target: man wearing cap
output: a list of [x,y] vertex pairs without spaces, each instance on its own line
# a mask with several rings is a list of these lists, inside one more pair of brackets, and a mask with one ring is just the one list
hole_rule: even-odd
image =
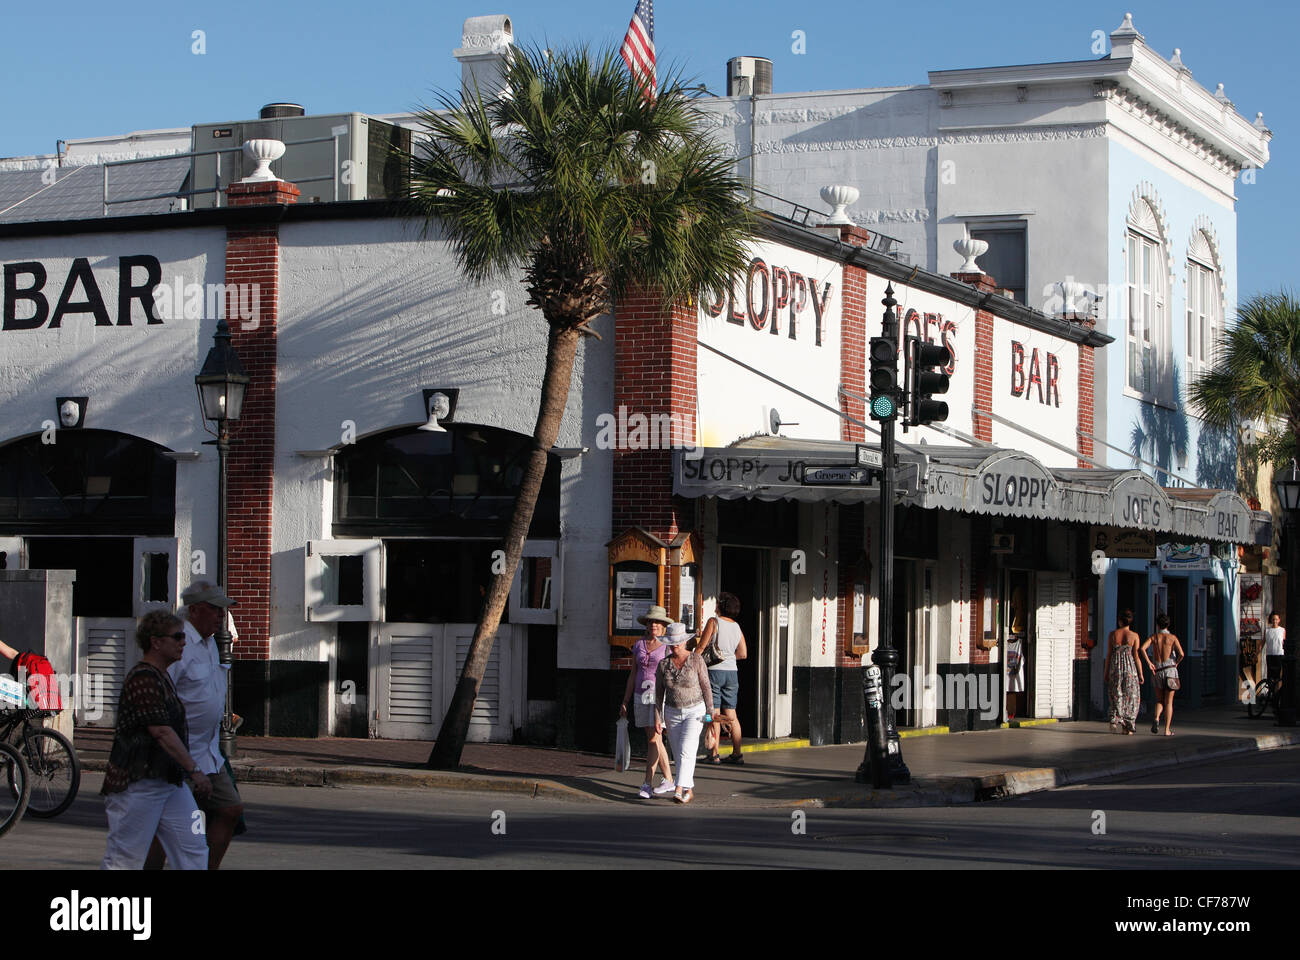
[[[218,870],[243,811],[242,800],[228,772],[219,744],[221,725],[225,711],[228,668],[221,665],[214,635],[228,609],[236,603],[219,587],[207,581],[195,581],[182,593],[186,639],[182,658],[170,666],[168,671],[185,708],[188,725],[188,748],[197,765],[212,783],[211,795],[197,803],[204,814],[210,870]],[[165,858],[156,837],[145,868],[160,868]]]

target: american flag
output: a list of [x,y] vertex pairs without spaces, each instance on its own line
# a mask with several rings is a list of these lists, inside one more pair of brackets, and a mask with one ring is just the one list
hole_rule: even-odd
[[625,62],[633,78],[640,80],[648,95],[653,95],[656,84],[653,0],[638,0],[620,51],[621,57]]

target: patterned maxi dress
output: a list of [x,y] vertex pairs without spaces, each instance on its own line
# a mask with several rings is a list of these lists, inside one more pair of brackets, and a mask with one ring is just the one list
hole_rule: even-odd
[[1140,702],[1140,690],[1133,644],[1124,644],[1115,646],[1110,660],[1110,674],[1107,679],[1110,708],[1110,723],[1126,731],[1133,731],[1136,727],[1136,718]]

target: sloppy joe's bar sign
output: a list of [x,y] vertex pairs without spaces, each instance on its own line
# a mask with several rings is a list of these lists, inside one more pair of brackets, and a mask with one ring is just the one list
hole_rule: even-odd
[[[698,340],[707,347],[697,352],[700,439],[704,447],[723,447],[739,438],[769,432],[775,420],[790,425],[804,438],[839,440],[839,419],[832,411],[839,406],[842,265],[786,245],[763,241],[749,244],[749,265],[726,292],[698,304]],[[827,411],[739,365],[746,365],[831,407]]]
[[703,307],[707,315],[716,318],[725,314],[727,322],[756,331],[794,339],[811,336],[814,346],[823,346],[826,315],[834,294],[835,285],[832,281],[809,277],[790,267],[776,263],[769,264],[762,256],[754,256],[750,262],[746,279],[739,295],[736,286]]
[[994,421],[992,441],[997,445],[1028,452],[1045,465],[1056,467],[1075,467],[1076,458],[1036,438],[1033,434],[1052,439],[1068,447],[1075,447],[1079,404],[1079,347],[1077,343],[995,316],[993,328],[993,369],[992,412],[1024,428],[1019,429]]

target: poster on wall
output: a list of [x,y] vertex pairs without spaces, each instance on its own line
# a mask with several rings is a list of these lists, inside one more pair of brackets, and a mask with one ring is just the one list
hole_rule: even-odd
[[635,631],[641,628],[638,618],[645,615],[655,603],[657,584],[657,574],[652,571],[620,571],[616,573],[615,592],[615,630],[620,631]]

